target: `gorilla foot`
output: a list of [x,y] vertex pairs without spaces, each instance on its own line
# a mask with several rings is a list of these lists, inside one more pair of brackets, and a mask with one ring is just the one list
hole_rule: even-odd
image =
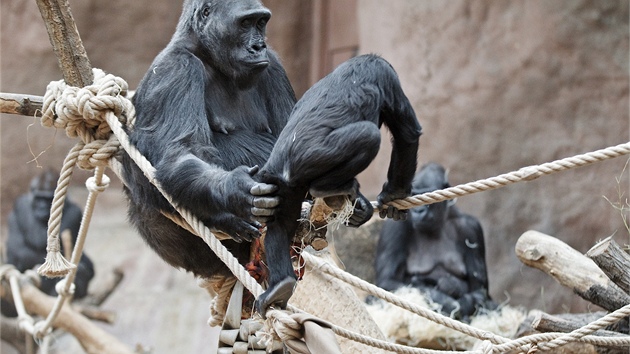
[[283,309],[286,309],[289,300],[293,293],[293,290],[296,283],[296,279],[292,277],[287,277],[274,286],[269,288],[262,294],[258,298],[255,303],[255,307],[262,317],[266,319],[266,310],[273,305],[276,305]]

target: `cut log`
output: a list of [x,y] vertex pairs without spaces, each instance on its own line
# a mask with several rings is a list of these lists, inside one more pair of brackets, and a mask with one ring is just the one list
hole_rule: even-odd
[[527,231],[519,239],[516,244],[515,251],[520,260],[528,266],[541,270],[550,275],[561,284],[571,289],[581,297],[609,311],[614,311],[630,303],[630,295],[626,294],[620,287],[613,283],[593,261],[558,239],[535,231]]
[[[541,332],[559,332],[568,333],[578,329],[604,316],[605,312],[599,312],[596,314],[567,314],[560,316],[552,315],[542,312],[537,312],[532,323],[532,328]],[[592,333],[592,335],[612,337],[619,336],[625,337],[625,334],[608,330],[599,330]]]
[[589,250],[586,254],[586,256],[592,259],[610,279],[628,294],[630,294],[630,255],[626,252],[613,240],[611,236],[598,243]]

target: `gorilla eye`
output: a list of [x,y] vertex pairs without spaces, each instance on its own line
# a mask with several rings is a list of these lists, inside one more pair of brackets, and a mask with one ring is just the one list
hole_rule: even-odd
[[210,14],[210,8],[208,7],[204,7],[202,10],[202,16],[204,17],[208,17]]

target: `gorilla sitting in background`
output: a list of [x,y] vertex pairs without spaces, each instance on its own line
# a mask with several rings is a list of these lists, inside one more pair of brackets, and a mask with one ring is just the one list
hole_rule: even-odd
[[[430,300],[441,305],[443,314],[466,320],[480,308],[495,309],[496,305],[488,295],[488,283],[483,232],[479,221],[472,216],[460,212],[451,200],[412,208],[406,221],[397,221],[387,220],[382,229],[378,243],[375,265],[376,269],[377,285],[385,290],[393,291],[401,287],[409,286],[417,288],[427,295]],[[445,169],[440,164],[430,163],[423,166],[414,179],[413,184],[413,194],[419,194],[450,187]]]
[[[30,192],[22,195],[17,198],[8,219],[8,238],[6,243],[7,263],[13,265],[21,272],[35,268],[44,263],[46,257],[47,237],[47,228],[55,189],[59,174],[48,169],[31,180]],[[72,245],[65,244],[66,240],[61,236],[62,249],[73,248],[77,238],[82,218],[81,208],[67,199],[64,205],[61,226],[61,231],[70,230]],[[89,283],[94,275],[93,263],[84,253],[77,267],[74,296],[75,300],[87,296]],[[48,295],[56,296],[55,284],[60,280],[42,277],[40,290]],[[1,309],[3,315],[12,317],[17,315],[13,306],[3,301]]]

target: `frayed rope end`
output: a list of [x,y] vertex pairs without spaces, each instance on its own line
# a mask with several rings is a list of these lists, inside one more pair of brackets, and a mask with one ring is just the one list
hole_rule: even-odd
[[45,263],[40,266],[37,271],[39,275],[45,276],[49,278],[64,277],[72,270],[77,267],[76,266],[64,258],[60,251],[48,251],[46,258]]

